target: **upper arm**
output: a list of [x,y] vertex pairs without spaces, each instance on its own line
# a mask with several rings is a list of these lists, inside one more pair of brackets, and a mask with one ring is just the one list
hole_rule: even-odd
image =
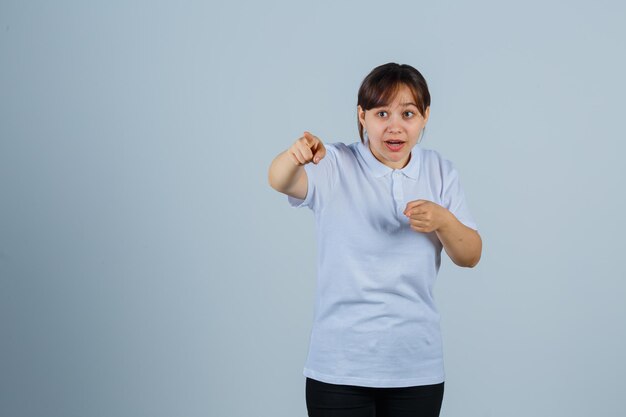
[[460,180],[458,171],[449,160],[444,160],[442,168],[443,176],[443,183],[441,195],[442,205],[455,215],[456,218],[466,226],[477,231],[478,227],[476,222],[470,212],[466,197]]
[[339,174],[338,165],[338,152],[337,148],[341,142],[337,144],[326,144],[327,155],[316,164],[312,163],[305,164],[301,173],[292,186],[282,192],[287,196],[290,205],[295,208],[303,207],[307,207],[316,212],[322,210],[324,206],[329,199]]
[[301,174],[290,189],[285,190],[284,193],[292,197],[303,200],[305,199],[308,191],[308,179],[307,174],[305,169],[303,169]]

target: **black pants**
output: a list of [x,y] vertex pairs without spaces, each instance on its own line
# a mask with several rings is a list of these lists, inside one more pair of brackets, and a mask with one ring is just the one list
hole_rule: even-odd
[[326,383],[306,377],[306,403],[309,417],[438,417],[443,399],[444,383],[428,385],[393,388],[364,387],[351,385],[342,385]]

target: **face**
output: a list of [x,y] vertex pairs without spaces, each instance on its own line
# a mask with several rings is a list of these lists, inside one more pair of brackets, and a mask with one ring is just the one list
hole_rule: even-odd
[[[382,163],[394,169],[400,169],[407,165],[412,149],[415,145],[429,117],[429,106],[425,112],[425,117],[420,114],[410,89],[406,85],[402,85],[392,102],[385,106],[364,110],[358,105],[359,121],[367,131],[369,142],[369,147],[373,155]],[[396,145],[389,142],[400,142]]]

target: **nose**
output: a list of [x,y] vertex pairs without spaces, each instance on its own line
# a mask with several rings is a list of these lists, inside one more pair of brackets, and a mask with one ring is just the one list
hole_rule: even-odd
[[401,121],[395,116],[393,116],[389,118],[389,122],[387,127],[387,131],[392,134],[401,132],[401,128],[400,125]]

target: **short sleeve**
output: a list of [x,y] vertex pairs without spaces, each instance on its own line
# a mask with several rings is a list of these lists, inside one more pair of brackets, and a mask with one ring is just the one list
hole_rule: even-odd
[[314,211],[318,211],[322,209],[328,199],[338,174],[338,155],[337,144],[324,144],[326,151],[326,155],[318,164],[310,163],[303,166],[307,175],[308,187],[307,194],[304,199],[300,199],[287,195],[288,201],[291,207],[296,208],[307,207]]
[[443,183],[441,199],[442,205],[455,215],[458,220],[466,226],[478,231],[478,226],[470,212],[460,180],[458,171],[449,160],[444,160],[443,173]]

